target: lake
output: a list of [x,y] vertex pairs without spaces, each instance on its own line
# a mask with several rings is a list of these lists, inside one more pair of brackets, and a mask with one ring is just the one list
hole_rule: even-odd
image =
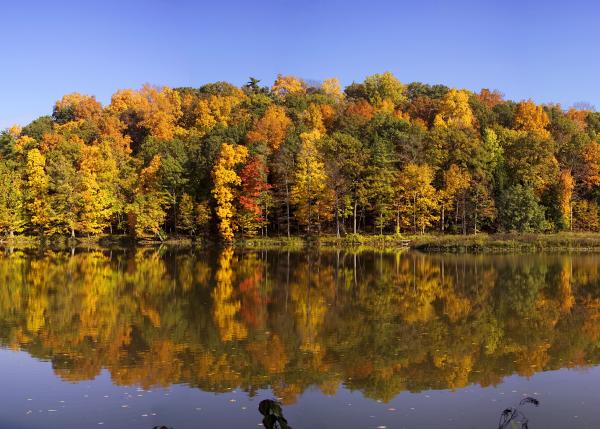
[[520,410],[529,420],[529,428],[600,428],[600,273],[600,254],[448,255],[341,250],[261,251],[224,249],[207,252],[187,250],[139,248],[108,251],[79,249],[68,252],[5,249],[0,257],[0,428],[151,428],[162,425],[175,428],[254,428],[262,423],[257,404],[268,397],[281,400],[285,417],[293,428],[497,428],[501,411],[528,396],[540,400],[540,407],[525,404]]

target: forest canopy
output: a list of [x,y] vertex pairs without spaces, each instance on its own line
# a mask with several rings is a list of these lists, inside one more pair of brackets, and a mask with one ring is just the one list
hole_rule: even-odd
[[23,127],[15,126],[0,133],[0,234],[93,236],[102,233],[163,237],[175,234],[201,236],[213,233],[230,242],[237,236],[337,233],[445,233],[590,231],[599,231],[600,165],[600,114],[587,106],[565,110],[558,104],[537,105],[531,100],[511,101],[495,90],[483,89],[479,92],[420,83],[403,84],[388,71],[343,88],[335,77],[316,83],[280,74],[270,89],[253,77],[242,88],[221,81],[194,88],[172,88],[147,85],[138,90],[126,89],[116,92],[105,107],[93,96],[71,93],[56,102],[50,115],[38,118]]

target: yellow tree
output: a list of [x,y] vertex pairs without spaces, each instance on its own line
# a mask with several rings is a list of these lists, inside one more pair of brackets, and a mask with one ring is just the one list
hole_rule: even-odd
[[573,217],[572,200],[575,183],[570,171],[568,170],[564,170],[560,172],[559,183],[559,204],[562,217],[565,228],[572,230],[572,219]]
[[267,143],[270,148],[275,151],[280,147],[286,137],[287,131],[291,123],[291,121],[286,114],[285,109],[280,106],[272,105],[267,108],[263,117],[258,120],[252,129],[247,135],[248,141],[252,143],[261,142]]
[[150,85],[145,85],[138,91],[128,89],[119,91],[113,95],[107,111],[118,117],[125,122],[133,122],[133,125],[141,127],[146,130],[149,135],[161,139],[171,139],[175,134],[177,120],[182,116],[181,105],[181,100],[179,93],[167,87],[157,88]]
[[329,95],[332,97],[339,99],[343,98],[343,94],[339,80],[334,77],[330,78],[324,80],[321,85],[321,88],[325,94]]
[[110,104],[107,107],[107,111],[112,114],[119,116],[127,112],[142,114],[147,107],[147,100],[140,96],[139,92],[132,89],[124,89],[116,92],[112,95]]
[[308,128],[316,132],[321,136],[325,134],[326,130],[324,122],[323,112],[319,105],[311,103],[308,107],[303,113],[303,118]]
[[430,166],[411,163],[405,166],[400,172],[398,176],[398,182],[397,215],[396,224],[397,231],[399,234],[400,225],[412,225],[414,232],[419,231],[423,234],[426,228],[430,226],[438,217],[435,213],[438,204],[436,190],[432,185],[433,175],[433,171]]
[[146,84],[140,91],[140,95],[147,100],[147,110],[141,123],[145,127],[150,130],[150,135],[160,139],[170,139],[174,137],[177,120],[182,116],[181,107],[181,101],[179,93],[168,87],[157,88]]
[[232,222],[235,212],[234,201],[236,196],[234,187],[241,185],[241,180],[235,169],[237,165],[241,164],[246,160],[248,153],[247,148],[243,146],[227,144],[223,144],[221,148],[219,156],[212,170],[212,175],[214,186],[212,193],[216,201],[216,214],[219,222],[218,227],[222,239],[226,241],[232,241],[234,236],[235,226]]
[[475,118],[473,113],[469,104],[469,93],[465,90],[459,90],[454,88],[449,90],[442,100],[439,111],[434,120],[434,125],[437,126],[458,128],[461,129],[472,128],[474,124]]
[[537,106],[531,99],[529,100],[518,103],[515,118],[515,129],[534,133],[540,137],[545,138],[550,138],[550,133],[546,128],[550,122],[548,116],[542,106]]
[[100,146],[84,146],[82,150],[82,157],[79,172],[79,182],[77,191],[78,203],[78,230],[86,234],[96,234],[107,228],[117,206],[117,199],[113,182],[118,176],[117,167],[107,144]]
[[455,220],[458,220],[459,207],[462,207],[462,211],[463,225],[466,217],[465,211],[466,201],[466,193],[469,188],[471,181],[471,176],[468,171],[462,169],[453,163],[444,174],[444,186],[440,192],[441,214],[441,227],[442,233],[445,229],[445,216],[446,212],[450,212],[456,208],[456,213]]
[[6,162],[0,160],[0,188],[5,191],[0,192],[0,232],[7,233],[12,237],[14,234],[22,231],[25,224],[25,213],[23,189],[23,183],[20,171],[10,167]]
[[150,233],[157,236],[162,240],[161,227],[166,216],[166,212],[164,207],[167,203],[167,199],[165,194],[159,185],[158,175],[161,164],[161,159],[160,155],[155,155],[147,166],[140,172],[138,185],[135,191],[134,201],[128,206],[128,218],[130,227],[138,237],[146,233]]
[[299,136],[302,142],[297,158],[295,174],[295,182],[291,192],[291,201],[297,208],[295,214],[299,222],[307,227],[307,232],[311,234],[311,225],[316,221],[320,230],[320,221],[331,219],[331,203],[332,199],[331,190],[326,187],[327,179],[325,165],[320,156],[316,144],[322,135],[317,129],[312,131],[303,133]]
[[239,94],[229,95],[225,96],[221,95],[212,95],[208,98],[199,100],[195,109],[196,121],[195,125],[200,134],[204,134],[208,132],[217,125],[226,126],[230,124],[235,107],[239,105],[244,99],[244,94],[240,92]]
[[304,94],[306,91],[306,84],[300,79],[294,76],[284,76],[279,74],[271,89],[272,92],[280,96],[284,96],[288,94]]
[[27,207],[32,225],[42,233],[49,227],[50,220],[53,217],[48,194],[49,186],[49,178],[45,171],[45,167],[46,159],[38,149],[32,149],[27,154],[27,182],[28,202]]

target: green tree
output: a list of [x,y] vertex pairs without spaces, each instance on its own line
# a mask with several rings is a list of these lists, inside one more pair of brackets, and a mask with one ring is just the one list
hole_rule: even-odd
[[366,183],[363,189],[365,199],[369,201],[369,205],[374,214],[374,227],[382,234],[384,229],[393,217],[394,200],[395,192],[395,184],[397,176],[397,171],[394,165],[393,152],[390,146],[390,142],[380,138],[375,138],[374,145],[372,149],[371,159],[366,172]]
[[501,197],[499,218],[502,229],[506,231],[529,232],[540,232],[546,229],[547,225],[545,220],[544,209],[540,205],[534,194],[533,190],[518,184],[507,189]]
[[158,180],[158,174],[160,167],[161,159],[159,155],[155,155],[148,165],[139,173],[139,183],[133,201],[128,207],[128,215],[130,227],[136,236],[141,237],[147,234],[155,236],[162,240],[165,237],[161,229],[166,217],[166,212],[164,207],[168,204],[168,199],[161,187]]
[[196,229],[196,221],[194,215],[194,202],[192,197],[188,193],[183,193],[180,200],[178,207],[178,217],[177,228],[181,231],[188,234],[195,235]]
[[366,96],[373,105],[379,107],[383,105],[386,100],[390,101],[395,107],[406,100],[405,87],[402,83],[389,72],[386,72],[382,74],[374,74],[366,78],[363,84]]
[[[355,219],[358,202],[358,195],[360,183],[364,174],[365,165],[368,158],[365,150],[361,142],[351,135],[339,132],[335,132],[329,137],[324,138],[321,143],[321,146],[324,156],[328,187],[334,192],[334,208],[336,227],[336,235],[340,237],[340,218],[344,219],[346,213],[353,213]],[[351,207],[343,207],[344,197],[348,196]],[[356,233],[356,221],[354,227],[354,233]]]

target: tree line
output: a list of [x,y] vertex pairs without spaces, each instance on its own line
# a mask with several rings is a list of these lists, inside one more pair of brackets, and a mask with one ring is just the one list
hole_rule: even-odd
[[294,76],[278,76],[272,87],[264,87],[253,77],[241,88],[222,81],[195,88],[171,88],[146,85],[138,90],[127,89],[116,92],[105,107],[92,96],[70,93],[56,102],[51,115],[39,117],[24,127],[14,126],[0,133],[0,184],[6,192],[0,193],[0,233],[12,236],[16,234],[88,236],[107,233],[162,237],[175,234],[199,236],[216,235],[229,242],[237,236],[306,234],[411,233],[433,232],[467,234],[483,231],[551,232],[564,230],[599,231],[598,201],[600,197],[600,114],[587,104],[565,110],[558,104],[537,105],[531,100],[517,102],[506,100],[500,92],[483,89],[479,92],[420,83],[403,84],[389,72],[372,75],[343,89],[336,78],[310,84]]

